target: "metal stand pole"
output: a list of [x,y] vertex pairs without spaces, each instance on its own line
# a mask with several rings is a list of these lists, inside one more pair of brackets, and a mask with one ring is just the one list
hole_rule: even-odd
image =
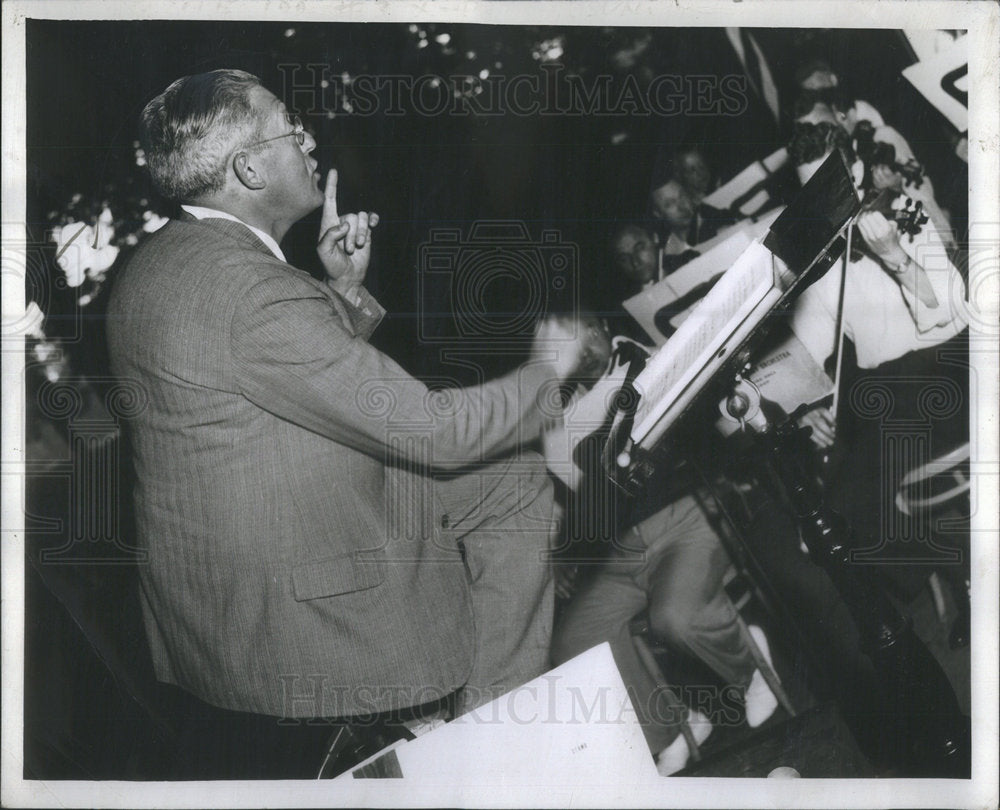
[[[812,559],[826,571],[849,608],[859,630],[862,650],[869,656],[877,672],[881,695],[875,704],[885,708],[879,716],[868,718],[876,731],[874,749],[866,752],[876,761],[882,761],[899,770],[901,775],[969,778],[971,748],[970,719],[961,713],[954,691],[940,665],[913,631],[910,621],[899,612],[873,576],[871,568],[851,562],[852,532],[843,517],[825,505],[822,492],[801,460],[801,430],[794,425],[753,424],[755,420],[746,423],[754,430],[756,448],[769,484],[779,489],[794,509]],[[745,397],[731,396],[726,403],[735,419],[742,419],[748,406]]]

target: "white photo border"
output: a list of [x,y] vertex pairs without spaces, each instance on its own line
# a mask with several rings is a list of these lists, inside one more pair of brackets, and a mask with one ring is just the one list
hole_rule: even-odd
[[[22,730],[24,583],[23,483],[24,461],[23,352],[3,351],[2,636],[3,690],[2,785],[4,806],[147,807],[269,806],[274,807],[370,806],[599,807],[988,807],[997,805],[998,703],[997,697],[998,619],[997,482],[1000,478],[998,357],[995,334],[972,334],[979,382],[972,464],[979,501],[972,530],[972,693],[973,755],[972,780],[675,779],[652,785],[526,785],[511,779],[495,785],[438,784],[399,780],[362,780],[351,783],[307,782],[128,783],[124,782],[46,782],[22,780]],[[970,216],[977,244],[986,245],[986,261],[970,263],[985,275],[969,280],[979,323],[997,325],[1000,230],[1000,141],[998,137],[998,4],[991,2],[939,2],[920,0],[841,0],[837,2],[609,2],[374,2],[370,3],[245,1],[184,3],[107,0],[3,3],[2,238],[5,265],[25,241],[26,182],[25,103],[25,19],[101,20],[292,20],[302,22],[417,22],[442,21],[499,24],[653,26],[700,26],[920,28],[968,29],[970,51]],[[24,308],[23,289],[3,275],[3,322],[15,321]]]

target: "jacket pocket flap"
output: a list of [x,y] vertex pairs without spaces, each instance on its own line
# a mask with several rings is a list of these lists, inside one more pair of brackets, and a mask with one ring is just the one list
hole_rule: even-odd
[[295,601],[303,601],[366,590],[381,584],[385,577],[384,559],[380,556],[353,554],[313,561],[296,566],[292,571],[292,582]]

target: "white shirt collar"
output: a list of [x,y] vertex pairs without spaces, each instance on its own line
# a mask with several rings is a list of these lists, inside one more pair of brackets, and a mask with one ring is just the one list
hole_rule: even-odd
[[270,235],[260,229],[253,226],[226,212],[205,207],[183,204],[181,208],[199,220],[207,218],[220,218],[236,222],[246,227],[260,239],[281,262],[288,262],[278,244]]

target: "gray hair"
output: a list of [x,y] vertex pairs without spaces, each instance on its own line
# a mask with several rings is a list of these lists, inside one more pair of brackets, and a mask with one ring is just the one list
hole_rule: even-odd
[[239,70],[217,70],[178,79],[147,104],[140,117],[140,140],[153,183],[166,198],[176,202],[191,201],[221,189],[225,183],[227,157],[240,142],[249,143],[259,138],[262,126],[259,113],[248,99],[248,92],[262,83],[255,75]]

